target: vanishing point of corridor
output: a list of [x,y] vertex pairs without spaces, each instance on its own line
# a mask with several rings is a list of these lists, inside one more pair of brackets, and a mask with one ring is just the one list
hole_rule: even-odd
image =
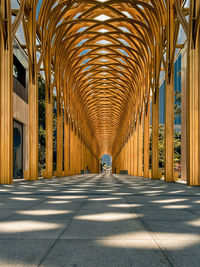
[[33,182],[21,180],[16,182],[12,185],[3,185],[0,189],[0,241],[1,245],[0,256],[0,266],[20,266],[44,266],[48,267],[61,266],[84,267],[123,266],[199,266],[200,258],[200,188],[193,188],[180,184],[171,184],[160,181],[153,181],[149,179],[141,179],[130,176],[116,175],[95,175],[89,174],[56,179],[43,179]]

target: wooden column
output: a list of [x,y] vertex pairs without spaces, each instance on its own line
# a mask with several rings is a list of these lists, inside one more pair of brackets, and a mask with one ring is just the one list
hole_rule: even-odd
[[84,145],[83,140],[83,136],[81,133],[81,170],[84,170]]
[[57,177],[62,177],[63,175],[63,104],[62,99],[57,99],[57,150],[56,148],[57,154]]
[[188,72],[187,53],[188,47],[189,46],[185,47],[181,54],[181,73],[184,73],[184,75],[181,75],[181,179],[185,181],[187,181],[187,99],[188,87],[187,82],[188,76]]
[[80,128],[78,131],[78,167],[77,172],[78,170],[77,174],[81,174],[81,139]]
[[79,145],[78,130],[78,126],[76,126],[75,137],[75,156],[74,160],[75,174],[79,174],[79,170],[78,172],[79,166],[79,154],[80,156],[79,149]]
[[130,142],[130,175],[133,175],[133,129],[131,129]]
[[130,135],[128,138],[127,147],[127,151],[128,149],[127,154],[127,161],[128,165],[127,163],[128,167],[127,165],[128,174],[130,175]]
[[5,184],[11,184],[13,181],[13,62],[12,36],[11,27],[11,8],[9,0],[0,0],[0,12],[3,20],[1,25],[4,31],[3,35],[1,30],[0,35],[0,111],[1,109],[0,118],[0,148],[1,152],[0,157],[0,183]]
[[75,126],[74,137],[74,172],[75,176],[77,174],[78,164],[78,152],[79,154],[78,147],[78,134],[77,125]]
[[126,168],[126,141],[123,148],[123,151],[122,162],[123,160],[122,165],[123,165],[122,168],[124,171]]
[[52,178],[53,172],[53,105],[52,96],[52,92],[51,88],[46,88],[46,169],[44,175],[45,178]]
[[53,94],[51,76],[51,54],[50,47],[48,47],[47,52],[47,62],[46,66],[44,63],[45,68],[45,72],[46,82],[45,81],[46,88],[45,86],[46,94],[46,169],[44,173],[44,177],[47,178],[52,178],[53,172],[53,100],[52,96]]
[[77,174],[80,174],[81,172],[81,138],[80,133],[79,131],[77,136],[78,138],[78,146],[77,150],[78,154],[78,163]]
[[82,152],[83,150],[82,155],[83,155],[82,158],[83,156],[82,169],[85,170],[86,166],[86,162],[85,164],[86,160],[85,149],[85,143],[84,142],[86,141],[83,141],[82,146],[83,147],[82,150],[83,148]]
[[154,179],[160,179],[159,174],[159,141],[158,143],[159,137],[159,88],[156,88],[156,92],[153,93],[152,106],[152,165],[151,178]]
[[122,169],[127,170],[127,140],[126,140],[124,148],[124,168]]
[[131,131],[130,129],[129,143],[129,175],[131,175],[132,171],[132,167],[131,164],[132,166],[131,162],[132,164],[131,159],[132,154],[131,156],[132,151],[131,142],[131,138],[132,136]]
[[138,121],[136,121],[134,126],[133,133],[133,175],[136,176],[137,176],[137,169],[138,161],[137,163],[138,159],[138,155],[137,153],[138,145],[137,146],[138,139]]
[[79,138],[78,127],[77,125],[76,134],[76,146],[75,144],[76,155],[75,159],[76,159],[75,165],[76,175],[79,174],[79,163],[80,157],[79,142]]
[[159,166],[159,78],[160,66],[159,68],[160,62],[159,47],[157,43],[155,51],[155,76],[154,80],[155,84],[155,88],[153,88],[152,103],[152,163],[151,178],[154,179],[160,179]]
[[167,3],[167,51],[166,78],[165,101],[165,181],[169,182],[173,182],[174,180],[174,59],[173,53],[174,41],[174,0],[168,0]]
[[193,186],[200,186],[200,103],[200,47],[199,18],[199,12],[200,0],[190,0],[190,16],[188,38],[188,79],[187,102],[187,181],[188,185]]
[[126,162],[125,160],[126,164],[126,168],[125,168],[128,172],[128,168],[130,167],[128,167],[129,163],[128,159],[129,153],[129,148],[128,150],[129,147],[128,143],[129,145],[129,140],[127,137],[126,146]]
[[120,170],[122,170],[123,158],[123,147],[122,150],[120,152],[119,165],[118,174],[120,174]]
[[79,165],[80,169],[80,173],[81,175],[82,165],[83,160],[82,149],[82,134],[80,130],[80,133],[79,138],[80,136],[79,141],[79,146],[80,160],[80,164]]
[[118,175],[119,173],[120,175],[120,171],[122,168],[122,149],[120,152],[119,163]]
[[149,176],[149,153],[150,139],[149,135],[150,129],[150,101],[147,101],[146,106],[145,104],[144,117],[144,175],[142,175],[146,178],[150,177]]
[[74,127],[73,136],[74,134],[73,141],[73,175],[75,175],[77,171],[77,136],[75,122],[74,123]]
[[122,148],[120,155],[121,153],[121,161],[119,173],[123,168],[124,170],[124,144]]
[[71,126],[70,137],[70,174],[73,175],[74,175],[74,129],[75,125],[74,127],[74,122],[71,122]]
[[138,125],[138,140],[137,147],[138,145],[137,152],[137,159],[138,157],[137,164],[137,176],[142,177],[143,175],[143,114],[141,114],[139,118]]
[[132,161],[133,153],[132,138],[132,130],[130,130],[129,149],[130,151],[129,156],[129,160],[130,168],[129,175],[132,175],[132,170],[133,166]]
[[69,120],[68,115],[65,110],[64,125],[64,175],[67,176],[69,175],[69,149],[70,151],[69,144]]
[[29,63],[29,94],[28,92],[29,98],[29,169],[25,176],[29,180],[38,180],[38,71],[37,67],[36,46],[36,0],[32,0],[34,1],[30,1],[30,5],[31,9],[30,8],[29,18],[28,22],[25,22],[24,26],[25,32],[25,36],[27,33],[27,39],[26,37],[28,55]]
[[129,168],[129,139],[128,137],[126,144],[126,169],[128,172]]
[[69,164],[68,162],[69,174],[67,175],[71,175],[71,137],[72,139],[71,130],[72,126],[70,117],[68,122],[69,130]]

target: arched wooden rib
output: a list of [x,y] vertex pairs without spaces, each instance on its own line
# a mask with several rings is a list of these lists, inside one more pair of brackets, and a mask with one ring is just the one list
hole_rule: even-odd
[[[42,1],[41,10],[38,19],[38,23],[42,33],[42,49],[45,50],[46,45],[51,44],[51,60],[54,67],[56,80],[62,76],[63,81],[58,89],[57,94],[58,98],[64,94],[65,103],[72,106],[76,103],[79,106],[81,115],[87,122],[82,122],[87,135],[91,131],[96,137],[99,143],[99,147],[104,146],[103,143],[108,144],[108,141],[113,144],[117,139],[119,144],[129,127],[134,115],[137,117],[145,105],[150,93],[150,87],[144,85],[144,69],[148,76],[148,66],[152,65],[152,60],[154,56],[154,48],[155,42],[162,42],[163,28],[166,22],[166,10],[165,1],[157,1],[153,0],[145,1],[121,1],[115,0],[107,1],[103,3],[95,0],[61,1]],[[97,20],[96,17],[102,14],[109,16],[108,20],[104,21]],[[111,43],[101,45],[97,42],[104,40]],[[70,108],[71,112],[77,112],[74,106]],[[83,39],[87,39],[84,44],[78,45]],[[128,30],[124,31],[118,27],[123,27]],[[106,32],[101,32],[102,28]],[[99,53],[104,50],[104,54]],[[81,32],[78,30],[84,28]],[[89,138],[86,142],[90,142]],[[88,49],[87,53],[84,51]],[[68,100],[70,96],[70,103]]]

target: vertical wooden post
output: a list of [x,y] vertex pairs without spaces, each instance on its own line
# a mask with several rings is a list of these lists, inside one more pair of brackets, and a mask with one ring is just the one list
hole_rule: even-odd
[[129,169],[127,167],[128,164],[127,163],[127,140],[126,138],[124,149],[124,170],[125,170]]
[[51,88],[46,88],[46,165],[45,178],[52,178],[53,172],[53,105],[52,96],[52,92]]
[[78,129],[77,131],[77,145],[78,143],[77,148],[77,154],[78,158],[77,169],[77,174],[80,174],[81,170],[81,148],[80,137],[80,133]]
[[33,1],[30,1],[30,5],[31,7],[29,15],[29,19],[27,23],[27,32],[28,36],[27,40],[27,50],[30,51],[29,58],[29,115],[29,168],[26,179],[31,180],[38,180],[38,71],[37,67],[36,46],[36,0]]
[[186,46],[181,54],[181,73],[184,73],[184,75],[181,75],[181,179],[185,181],[187,181],[187,138],[189,135],[187,136],[187,94],[189,90],[187,89],[189,88],[187,84],[188,76],[187,65],[188,67],[188,55],[187,53],[188,49],[188,45]]
[[68,115],[66,111],[66,107],[65,106],[64,119],[64,175],[67,176],[69,175],[69,120]]
[[61,99],[57,99],[57,177],[62,177],[63,175],[63,106],[62,97]]
[[153,89],[152,102],[152,165],[151,178],[154,179],[160,179],[159,166],[159,119],[159,79],[157,79],[157,75],[159,78],[159,71],[160,69],[158,65],[161,65],[159,64],[160,60],[159,49],[158,43],[156,46],[155,53],[155,88]]
[[11,16],[11,8],[9,0],[0,0],[0,12],[2,17],[4,21],[4,28],[5,36],[0,31],[0,112],[0,152],[0,183],[7,184],[11,184],[13,181],[13,65],[12,61],[13,56],[12,39]]
[[123,168],[124,170],[124,143],[121,151],[121,159],[120,172]]
[[120,152],[119,166],[118,172],[120,175],[120,170],[122,169],[123,159],[123,147]]
[[125,168],[128,172],[128,144],[129,140],[127,136],[126,145],[126,162],[125,160],[126,164],[126,168]]
[[200,0],[190,0],[190,16],[188,38],[188,79],[187,102],[187,181],[188,185],[193,186],[200,186],[200,103],[200,42],[200,30],[198,25],[199,21],[198,13],[199,12]]
[[76,173],[76,165],[77,161],[76,154],[77,150],[76,152],[76,142],[77,144],[76,140],[77,142],[76,129],[76,125],[74,120],[74,124],[73,137],[73,175],[77,174]]
[[77,174],[80,174],[81,172],[81,138],[80,129],[78,129],[78,150],[77,148],[78,154],[78,163]]
[[86,163],[85,165],[86,160],[85,151],[85,142],[83,139],[82,148],[82,153],[83,157],[82,155],[83,160],[82,165],[82,169],[85,170]]
[[124,148],[124,170],[127,170],[127,140],[126,140]]
[[130,141],[130,175],[133,175],[133,128],[131,128]]
[[137,159],[138,157],[137,164],[137,176],[142,177],[143,175],[143,115],[142,113],[139,117],[138,126],[138,140],[137,147],[138,145],[137,152]]
[[127,164],[128,166],[127,167],[128,173],[130,176],[130,136],[128,136],[127,147]]
[[[113,174],[115,174],[115,170],[116,170],[116,174],[117,173],[118,163],[118,156],[116,157],[115,158],[113,166]],[[117,169],[115,169],[115,168],[116,168]]]
[[138,145],[137,146],[138,138],[138,119],[135,123],[133,131],[133,175],[136,176],[137,176],[137,169],[138,161],[137,163],[138,159],[137,151]]
[[120,170],[119,170],[120,172],[123,168],[124,170],[124,143],[121,151],[121,159]]
[[173,182],[174,180],[174,62],[173,58],[174,36],[174,0],[168,0],[167,3],[167,51],[166,78],[165,101],[165,181],[169,182]]
[[81,170],[84,170],[84,146],[83,139],[83,135],[81,132]]
[[78,164],[78,151],[79,153],[78,148],[78,131],[77,126],[75,121],[75,125],[74,138],[74,172],[75,176],[77,174]]
[[69,153],[68,151],[69,155],[68,168],[68,171],[69,169],[68,175],[71,175],[71,119],[69,116],[68,124],[69,130],[68,135],[69,133]]
[[153,94],[152,105],[152,167],[151,178],[154,179],[160,179],[159,174],[159,142],[158,144],[159,136],[159,88],[156,88],[156,90]]
[[74,123],[74,121],[71,121],[71,125],[70,138],[70,174],[73,175],[74,175],[74,126],[75,128]]
[[45,74],[46,78],[46,169],[44,173],[44,177],[47,178],[52,178],[53,172],[53,103],[52,94],[53,94],[51,78],[51,58],[50,47],[48,50],[48,55],[47,66]]
[[75,130],[74,135],[75,133],[74,139],[75,143],[74,144],[74,153],[75,151],[74,156],[74,172],[75,176],[77,174],[78,166],[78,152],[79,154],[78,147],[78,132],[77,125],[75,126]]
[[145,106],[144,115],[144,175],[142,175],[146,178],[150,177],[149,176],[149,149],[150,141],[149,137],[150,123],[150,101],[148,100]]

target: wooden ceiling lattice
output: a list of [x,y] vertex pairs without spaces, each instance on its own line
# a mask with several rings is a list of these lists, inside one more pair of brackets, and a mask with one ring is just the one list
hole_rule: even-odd
[[[77,97],[79,102],[99,145],[107,152],[111,152],[116,138],[122,133],[124,124],[128,116],[132,115],[137,112],[137,109],[142,109],[144,98],[148,98],[149,88],[144,88],[143,84],[144,74],[151,61],[152,50],[155,40],[156,33],[163,22],[162,12],[165,8],[163,1],[47,1],[43,1],[38,21],[43,33],[43,46],[51,40],[51,56],[56,70],[59,69],[59,75],[65,75],[63,88],[68,89],[62,92],[68,99],[73,93]],[[57,90],[58,97],[61,93],[61,88]]]
[[[57,88],[57,95],[59,99],[63,94],[66,105],[75,98],[76,105],[71,109],[75,110],[77,105],[80,114],[78,118],[83,118],[87,120],[87,125],[103,153],[104,152],[112,153],[116,139],[124,135],[124,132],[143,109],[144,103],[148,101],[150,92],[148,83],[152,75],[149,71],[154,53],[155,42],[159,42],[162,35],[163,25],[165,25],[165,1],[146,0],[146,1],[116,1],[96,0],[86,1],[82,0],[76,1],[50,1],[43,1],[38,20],[38,24],[42,33],[42,40],[43,50],[47,51],[47,48],[50,43],[50,59],[54,67],[56,81],[62,77],[62,81]],[[49,59],[48,51],[44,56]]]

